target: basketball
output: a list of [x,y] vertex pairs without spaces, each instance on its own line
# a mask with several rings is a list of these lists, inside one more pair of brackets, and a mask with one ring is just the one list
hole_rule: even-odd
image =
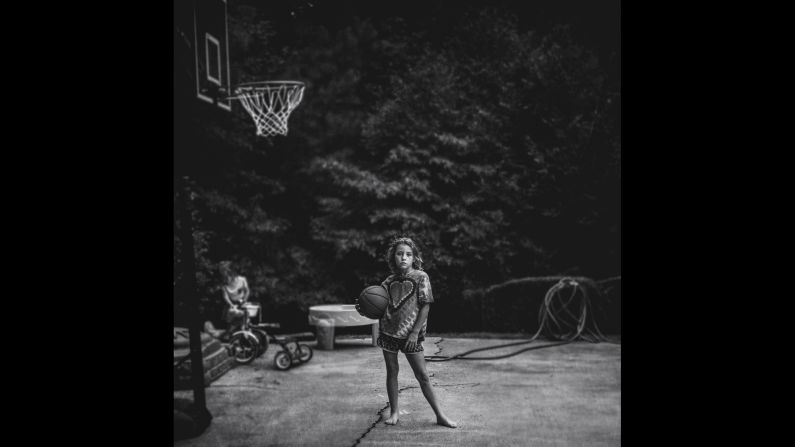
[[379,285],[365,288],[361,293],[357,301],[357,309],[362,316],[373,319],[380,319],[385,313],[389,301],[389,297],[388,293],[384,287]]

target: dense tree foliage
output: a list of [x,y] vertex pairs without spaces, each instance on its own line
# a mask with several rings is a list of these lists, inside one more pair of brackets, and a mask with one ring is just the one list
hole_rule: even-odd
[[[442,27],[425,28],[398,17],[359,17],[331,26],[317,20],[296,21],[287,30],[251,4],[230,4],[230,33],[233,77],[240,82],[265,79],[300,79],[307,84],[304,101],[290,119],[290,135],[267,140],[254,137],[253,124],[240,108],[227,118],[198,113],[191,118],[202,135],[190,156],[204,160],[191,170],[198,285],[206,318],[217,319],[221,312],[215,267],[221,259],[231,259],[249,279],[253,295],[274,318],[298,325],[308,306],[328,302],[351,302],[362,287],[380,281],[388,272],[383,257],[387,241],[398,232],[415,236],[421,244],[439,306],[447,310],[434,320],[436,330],[467,329],[479,305],[468,302],[463,291],[527,275],[574,274],[598,278],[620,274],[620,81],[616,77],[616,58],[598,54],[564,25],[543,30],[522,28],[516,15],[504,9],[468,8]],[[175,231],[175,271],[178,276],[180,245]]]

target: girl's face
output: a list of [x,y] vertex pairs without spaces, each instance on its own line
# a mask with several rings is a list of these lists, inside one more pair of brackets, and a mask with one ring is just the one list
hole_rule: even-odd
[[395,264],[401,272],[405,273],[409,272],[412,268],[413,263],[414,259],[412,249],[408,245],[404,244],[398,244],[395,250]]

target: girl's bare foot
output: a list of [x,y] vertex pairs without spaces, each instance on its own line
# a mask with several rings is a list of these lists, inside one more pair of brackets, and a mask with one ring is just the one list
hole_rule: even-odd
[[457,422],[451,420],[445,416],[444,415],[440,415],[438,416],[437,417],[437,424],[440,425],[452,428],[456,428],[458,426]]
[[392,414],[391,414],[389,418],[385,420],[385,424],[390,425],[394,425],[398,423],[399,417],[399,411],[396,412]]

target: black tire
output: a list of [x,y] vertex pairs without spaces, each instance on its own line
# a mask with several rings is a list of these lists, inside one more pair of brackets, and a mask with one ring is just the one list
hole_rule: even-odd
[[292,366],[292,362],[288,353],[284,351],[279,351],[274,357],[274,367],[278,370],[284,371],[289,369]]
[[257,356],[260,356],[266,352],[269,347],[269,338],[267,332],[261,329],[255,329],[257,328],[251,330],[256,336],[258,340],[260,347],[259,352]]
[[258,340],[256,336],[249,332],[237,332],[231,337],[230,342],[232,353],[236,363],[241,364],[250,364],[257,356],[260,348]]
[[300,344],[298,350],[297,354],[299,359],[302,363],[305,363],[312,359],[313,351],[311,347],[307,345]]

